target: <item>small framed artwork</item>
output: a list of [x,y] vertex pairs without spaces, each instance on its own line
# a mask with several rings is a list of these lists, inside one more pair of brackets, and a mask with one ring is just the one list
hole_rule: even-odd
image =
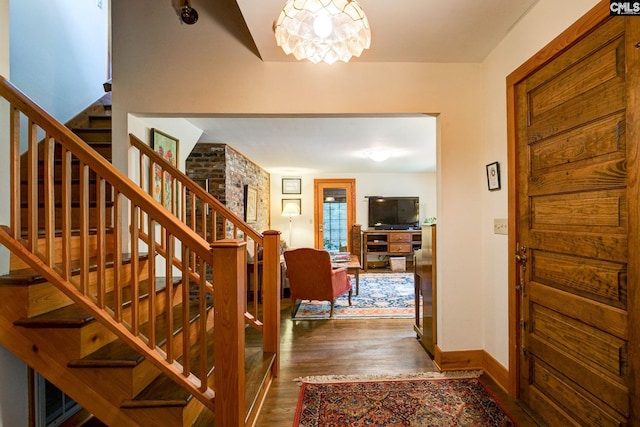
[[488,190],[493,191],[500,190],[501,186],[500,179],[500,172],[499,163],[497,161],[486,165],[486,170]]
[[301,199],[282,199],[282,216],[296,216],[301,214]]
[[256,187],[249,185],[245,185],[244,198],[244,218],[245,222],[257,222],[258,204],[258,191]]
[[[161,168],[154,164],[154,169],[151,171],[152,175],[151,183],[152,187],[152,195],[156,201],[161,202],[166,208],[172,212],[177,212],[176,199],[172,196],[175,190],[174,181],[169,173],[165,171],[163,180]],[[155,151],[164,159],[173,166],[177,168],[178,162],[178,156],[179,140],[152,127],[151,132],[151,148]]]
[[301,194],[301,178],[282,178],[282,194]]

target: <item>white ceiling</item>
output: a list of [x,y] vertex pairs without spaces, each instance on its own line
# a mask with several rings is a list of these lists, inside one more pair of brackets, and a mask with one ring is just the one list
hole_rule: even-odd
[[[294,117],[262,116],[256,117],[192,118],[188,120],[204,131],[201,142],[227,143],[270,172],[291,175],[317,171],[341,173],[387,172],[435,172],[435,118],[423,115],[406,116],[330,117],[316,116]],[[438,1],[416,0],[359,0],[360,4],[367,15],[372,33],[371,48],[351,61],[402,62],[481,62],[537,0],[450,0]],[[286,0],[236,0],[256,46],[263,61],[294,61],[276,46],[272,26]],[[366,158],[365,152],[375,148],[393,149],[392,159],[377,164]]]
[[[316,172],[351,173],[364,173],[371,172],[382,173],[435,171],[436,163],[436,118],[424,115],[405,116],[347,117],[287,117],[197,118],[188,120],[197,127],[206,131],[199,140],[210,142],[225,142],[270,172],[285,175],[296,175]],[[367,157],[367,153],[376,149],[388,151],[393,155],[385,162],[374,162]]]
[[[537,0],[358,0],[368,19],[372,34],[371,48],[352,61],[387,62],[481,62]],[[286,0],[236,0],[263,61],[289,61],[294,59],[285,55],[275,43],[273,26]]]

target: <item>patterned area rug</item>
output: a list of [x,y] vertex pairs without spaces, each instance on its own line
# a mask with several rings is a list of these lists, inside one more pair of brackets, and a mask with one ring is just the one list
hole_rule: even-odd
[[484,426],[518,426],[476,376],[464,378],[464,374],[449,376],[435,373],[435,375],[417,375],[413,378],[389,379],[374,381],[320,382],[303,382],[302,384],[293,427],[348,426],[461,426],[477,427]]
[[[414,287],[413,273],[362,273],[359,280],[359,295],[355,296],[355,278],[352,278],[353,291],[352,306],[348,306],[348,298],[347,293],[336,300],[334,311],[334,318],[338,319],[361,318],[409,318],[415,316]],[[329,301],[302,301],[294,319],[298,320],[329,319],[330,305]]]

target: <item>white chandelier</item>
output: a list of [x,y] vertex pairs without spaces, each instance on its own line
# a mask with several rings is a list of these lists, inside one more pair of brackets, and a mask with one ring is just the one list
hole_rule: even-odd
[[352,56],[359,57],[363,50],[370,48],[371,34],[368,21],[364,12],[356,0],[288,0],[276,22],[274,28],[277,45],[281,47],[287,55],[293,54],[297,60],[308,59],[315,64],[321,61],[331,64],[339,60],[348,62]]

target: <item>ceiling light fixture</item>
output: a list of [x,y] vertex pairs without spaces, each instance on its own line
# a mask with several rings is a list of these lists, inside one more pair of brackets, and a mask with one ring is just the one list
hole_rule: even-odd
[[377,162],[381,162],[386,160],[390,158],[391,156],[391,152],[384,150],[378,150],[374,151],[367,152],[367,156],[372,160]]
[[339,60],[348,62],[352,56],[359,57],[364,49],[369,49],[371,40],[371,33],[367,17],[356,0],[287,0],[274,26],[274,30],[277,44],[287,55],[293,54],[297,60],[308,59],[315,64],[321,61],[331,64]]

